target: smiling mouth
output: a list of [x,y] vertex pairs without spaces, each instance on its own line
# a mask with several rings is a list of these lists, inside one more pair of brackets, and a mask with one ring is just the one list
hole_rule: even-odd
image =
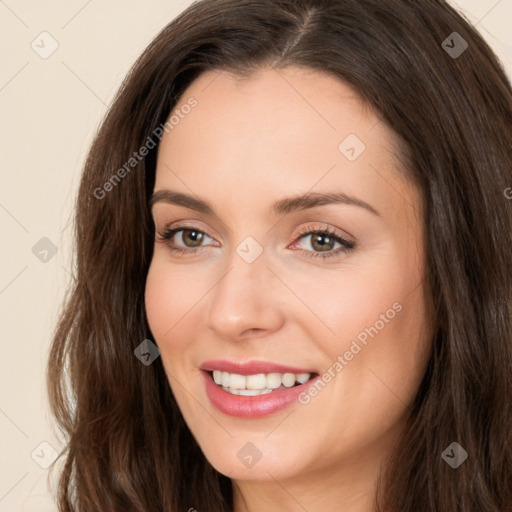
[[318,375],[314,373],[302,373],[298,374],[292,373],[261,373],[249,375],[243,375],[217,370],[207,372],[218,387],[227,392],[233,395],[248,396],[255,396],[277,392],[303,385]]

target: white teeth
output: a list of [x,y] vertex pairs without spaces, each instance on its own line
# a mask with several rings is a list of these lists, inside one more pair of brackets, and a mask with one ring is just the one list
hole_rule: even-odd
[[[230,380],[229,387],[232,388],[239,389],[243,390],[246,386],[246,376],[235,374],[230,374]],[[247,388],[249,388],[250,389],[248,385]]]
[[213,378],[216,384],[221,385],[222,383],[222,372],[218,370],[214,370],[213,373]]
[[239,390],[239,395],[246,396],[256,396],[262,394],[266,390],[247,389],[243,389]]
[[[245,388],[249,390],[257,390],[262,389],[266,387],[266,378],[265,374],[257,374],[255,375],[248,375],[246,378],[246,383]],[[237,387],[235,386],[230,386],[233,387]]]
[[239,389],[241,390],[231,388],[227,388],[223,387],[224,391],[226,391],[232,394],[247,396],[255,396],[272,392],[272,390],[268,389],[259,390],[255,390]]
[[282,382],[285,387],[292,387],[295,383],[295,374],[289,373],[285,373],[282,378]]
[[311,375],[308,373],[304,373],[302,374],[297,374],[296,379],[300,384],[302,384],[306,382],[310,379]]
[[283,387],[288,388],[293,387],[296,383],[303,384],[311,378],[312,374],[308,373],[297,374],[289,373],[277,373],[245,375],[230,373],[218,370],[213,370],[213,380],[226,391],[235,394],[247,396],[255,396],[261,394],[269,393],[276,389]]
[[276,389],[280,387],[282,383],[282,374],[276,373],[271,373],[267,375],[266,380],[266,387],[270,389]]

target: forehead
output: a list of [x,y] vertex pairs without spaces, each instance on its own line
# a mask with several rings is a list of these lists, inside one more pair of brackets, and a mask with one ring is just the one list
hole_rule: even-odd
[[[216,197],[225,204],[234,200],[231,191],[236,190],[238,199],[245,205],[267,198],[269,203],[291,193],[337,189],[375,203],[377,209],[391,215],[398,206],[397,200],[410,193],[408,183],[404,181],[396,155],[399,150],[398,138],[358,96],[353,89],[331,75],[303,68],[263,68],[244,78],[226,72],[208,71],[199,76],[184,92],[173,113],[178,114],[179,121],[163,138],[159,148],[155,189],[170,188]],[[198,102],[194,109],[182,109],[192,97]]]

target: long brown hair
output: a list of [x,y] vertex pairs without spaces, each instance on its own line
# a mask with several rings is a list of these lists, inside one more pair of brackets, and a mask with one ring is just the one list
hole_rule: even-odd
[[[77,199],[75,226],[76,245],[75,276],[55,334],[48,363],[48,384],[53,414],[69,442],[62,456],[58,494],[59,511],[136,511],[145,512],[189,510],[216,512],[232,510],[232,482],[212,468],[188,430],[170,390],[160,359],[147,367],[134,356],[134,349],[151,335],[145,316],[144,297],[145,280],[152,255],[154,229],[147,203],[155,180],[156,147],[127,171],[126,162],[165,121],[188,85],[204,70],[228,70],[242,75],[260,67],[297,65],[329,73],[352,86],[400,137],[407,177],[421,189],[425,207],[429,284],[436,313],[436,330],[429,364],[414,403],[407,430],[383,467],[377,495],[378,509],[388,512],[423,512],[432,511],[497,512],[512,511],[512,201],[506,191],[512,187],[512,88],[499,62],[477,31],[443,0],[205,0],[196,2],[164,28],[136,62],[121,87],[89,151]],[[455,470],[442,459],[443,451],[456,441],[468,452],[468,459]]]

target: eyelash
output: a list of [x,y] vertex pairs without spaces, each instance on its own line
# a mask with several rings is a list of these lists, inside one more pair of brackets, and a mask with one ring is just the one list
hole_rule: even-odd
[[[323,235],[334,239],[335,242],[339,242],[342,246],[336,250],[332,250],[324,253],[320,252],[301,250],[306,257],[315,259],[320,258],[324,259],[342,254],[347,254],[356,248],[354,243],[349,241],[327,228],[302,228],[297,235],[296,240],[298,240],[306,235]],[[171,245],[170,241],[173,236],[180,231],[189,230],[198,232],[210,238],[205,232],[193,226],[179,226],[164,232],[158,232],[160,242],[166,243],[170,251],[177,254],[187,254],[194,253],[205,247],[203,246],[192,248],[186,248]]]

